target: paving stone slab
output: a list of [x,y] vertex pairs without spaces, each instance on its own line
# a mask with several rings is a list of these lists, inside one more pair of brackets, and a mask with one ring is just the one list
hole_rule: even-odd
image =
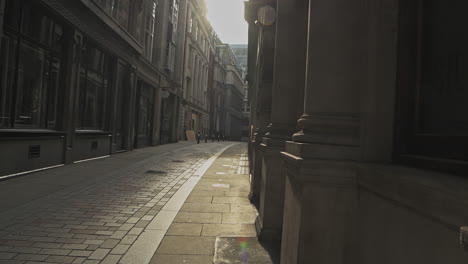
[[181,211],[182,212],[214,212],[219,213],[230,212],[230,205],[228,204],[203,204],[187,203],[182,206]]
[[150,264],[212,264],[213,259],[213,255],[172,255],[156,254],[151,261]]
[[194,255],[210,255],[214,254],[215,237],[202,237],[180,236],[166,236],[155,253],[160,254],[166,254],[183,255],[187,254]]
[[226,236],[237,237],[235,236],[244,237],[256,237],[256,231],[254,225],[250,224],[205,224],[204,223],[201,236]]
[[175,219],[174,218],[174,222],[179,223],[221,223],[222,221],[222,213],[208,213],[186,212],[179,212]]
[[166,234],[166,235],[171,236],[177,236],[175,235],[182,236],[200,236],[201,234],[202,228],[202,224],[188,223],[173,223],[170,227]]
[[212,203],[215,204],[243,204],[250,205],[250,200],[246,197],[214,197]]
[[222,220],[222,224],[255,224],[255,219],[256,221],[257,214],[253,212],[245,212],[243,213],[223,213]]

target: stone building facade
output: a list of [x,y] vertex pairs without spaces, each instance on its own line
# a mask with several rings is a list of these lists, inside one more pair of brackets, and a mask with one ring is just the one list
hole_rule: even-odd
[[184,77],[183,100],[181,108],[181,131],[179,137],[184,140],[186,130],[203,133],[207,132],[209,128],[209,111],[208,88],[210,64],[210,57],[214,52],[214,48],[211,40],[214,32],[206,17],[207,9],[205,0],[195,0],[193,1],[185,1],[187,9],[186,32]]
[[242,112],[243,96],[243,90],[245,83],[242,77],[242,71],[232,50],[228,44],[222,44],[217,46],[217,55],[223,63],[225,75],[223,86],[224,101],[222,105],[224,109],[223,124],[223,129],[224,133],[222,134],[226,139],[239,141],[241,140],[242,122],[243,116]]
[[0,54],[0,176],[8,175],[110,155],[135,148],[177,141],[178,129],[177,122],[182,83],[182,62],[184,31],[177,29],[178,20],[186,19],[178,13],[179,0],[85,0],[43,0],[37,1],[15,0],[1,0],[0,35],[1,39]]
[[463,2],[424,1],[274,0],[251,0],[246,3],[245,17],[249,24],[248,81],[254,132],[249,154],[252,177],[251,199],[260,209],[256,224],[261,239],[281,244],[281,263],[365,264],[382,263],[396,264],[425,263],[467,263],[468,257],[464,249],[468,240],[463,226],[468,223],[466,190],[468,186],[466,144],[468,121],[465,108],[468,91],[466,87],[467,75],[463,73],[467,34],[463,27],[465,18],[461,11],[467,4]]
[[238,62],[238,64],[242,70],[242,78],[244,79],[243,96],[243,101],[242,110],[243,114],[242,125],[242,141],[249,141],[250,127],[250,105],[248,91],[248,86],[246,80],[248,68],[248,44],[231,44],[230,46]]

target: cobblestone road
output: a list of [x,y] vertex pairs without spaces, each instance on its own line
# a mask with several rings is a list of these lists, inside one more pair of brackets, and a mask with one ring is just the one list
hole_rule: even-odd
[[[43,179],[47,179],[47,173],[54,173],[64,179],[80,173],[88,173],[83,180],[63,189],[58,190],[33,201],[25,202],[8,210],[0,212],[0,264],[19,263],[87,263],[117,263],[171,197],[199,167],[221,148],[231,144],[227,143],[212,143],[180,147],[166,147],[163,154],[160,149],[154,148],[122,154],[105,159],[63,167],[58,171],[42,172]],[[34,188],[33,184],[41,179],[32,174],[19,179],[0,182],[0,187],[5,189],[18,188],[12,198],[1,195],[0,199],[15,199],[15,196],[21,196],[23,191]],[[125,164],[126,154],[130,160],[142,154],[143,160]],[[94,171],[95,175],[88,175]]]

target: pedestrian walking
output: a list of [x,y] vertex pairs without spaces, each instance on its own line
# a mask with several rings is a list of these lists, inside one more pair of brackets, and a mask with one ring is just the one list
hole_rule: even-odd
[[205,132],[205,143],[207,143],[208,139],[208,134],[209,133]]
[[218,133],[217,141],[220,142],[220,134]]
[[200,140],[201,134],[199,130],[197,133],[197,144],[201,143],[200,142]]
[[214,142],[215,138],[215,134],[213,132],[212,136],[211,140],[212,138],[212,142]]

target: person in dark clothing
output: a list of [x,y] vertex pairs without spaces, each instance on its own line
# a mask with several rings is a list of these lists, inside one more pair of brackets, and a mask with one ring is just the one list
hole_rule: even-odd
[[208,132],[205,132],[205,143],[207,143],[208,139]]
[[215,138],[215,134],[213,132],[212,136],[211,140],[212,138],[212,142],[214,142]]
[[200,140],[201,134],[199,130],[197,133],[197,144],[201,143],[200,142]]
[[218,133],[217,137],[217,141],[220,142],[220,134]]

